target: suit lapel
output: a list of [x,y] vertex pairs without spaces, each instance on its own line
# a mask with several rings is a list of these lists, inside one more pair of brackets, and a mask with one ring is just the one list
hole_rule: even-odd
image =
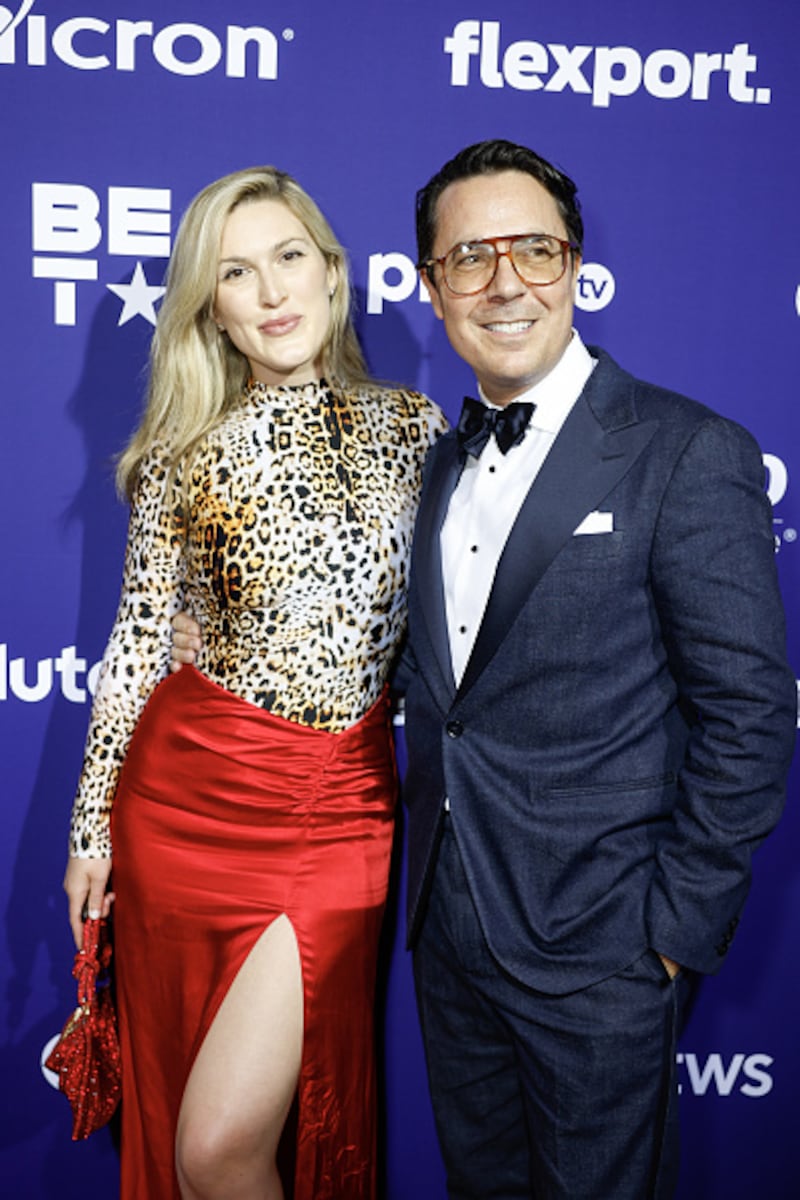
[[[637,422],[633,405],[633,381],[604,355],[558,435],[521,508],[500,559],[482,624],[457,694],[459,699],[466,693],[489,662],[548,566],[586,515],[596,509],[636,460],[657,429],[657,422]],[[613,371],[618,388],[611,397],[606,395],[609,373]]]

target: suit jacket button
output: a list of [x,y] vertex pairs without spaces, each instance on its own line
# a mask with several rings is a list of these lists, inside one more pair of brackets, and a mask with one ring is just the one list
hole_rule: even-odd
[[456,739],[462,735],[464,726],[460,720],[452,720],[447,722],[446,727],[446,731],[449,737]]

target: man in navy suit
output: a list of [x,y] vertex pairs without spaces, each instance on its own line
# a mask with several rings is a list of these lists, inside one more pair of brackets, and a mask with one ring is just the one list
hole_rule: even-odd
[[[423,279],[455,350],[474,368],[481,396],[429,455],[414,544],[409,599],[409,643],[400,674],[406,686],[409,929],[433,1103],[452,1199],[661,1200],[673,1193],[677,1169],[675,1041],[694,978],[717,969],[729,948],[749,886],[751,854],[780,817],[796,719],[796,684],[788,665],[760,450],[745,430],[688,399],[633,379],[600,350],[585,347],[571,325],[583,230],[573,182],[530,150],[498,140],[465,149],[443,168],[418,195],[419,256]],[[176,660],[191,661],[199,642],[195,623],[178,617]]]
[[466,148],[417,194],[419,265],[434,308],[456,352],[475,370],[480,394],[429,455],[415,536],[410,585],[406,690],[409,934],[437,1128],[453,1199],[641,1200],[673,1194],[677,1170],[675,1042],[695,974],[715,972],[727,953],[748,891],[752,853],[780,817],[796,721],[796,686],[785,656],[784,626],[760,453],[749,433],[693,401],[636,380],[599,349],[586,348],[572,326],[574,288],[581,259],[582,225],[572,181],[528,149],[498,140]]

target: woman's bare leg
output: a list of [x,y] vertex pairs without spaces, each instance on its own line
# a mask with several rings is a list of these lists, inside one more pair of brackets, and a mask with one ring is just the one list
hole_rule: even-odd
[[252,949],[226,995],[192,1067],[183,1098],[176,1135],[176,1164],[183,1200],[282,1200],[283,1193],[275,1162],[278,1143],[297,1085],[303,1044],[303,1000],[302,971],[295,933],[285,913],[274,921]]

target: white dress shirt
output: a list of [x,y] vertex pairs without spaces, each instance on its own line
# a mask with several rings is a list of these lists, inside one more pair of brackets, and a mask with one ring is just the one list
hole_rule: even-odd
[[547,376],[516,400],[534,402],[535,409],[523,440],[503,455],[492,435],[478,459],[468,456],[459,481],[453,493],[440,536],[446,614],[452,665],[456,684],[460,683],[485,611],[500,556],[524,500],[562,426],[596,364],[575,330],[561,359]]

